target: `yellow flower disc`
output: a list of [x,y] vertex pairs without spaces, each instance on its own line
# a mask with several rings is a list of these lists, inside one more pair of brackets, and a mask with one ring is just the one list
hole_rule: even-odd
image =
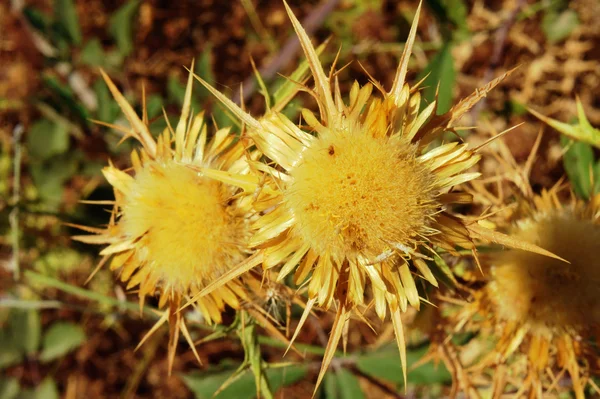
[[126,237],[140,237],[135,254],[137,263],[148,269],[149,279],[159,281],[166,289],[172,289],[176,292],[187,293],[191,286],[199,288],[226,272],[228,268],[243,260],[244,232],[244,222],[227,210],[227,201],[230,194],[220,182],[199,176],[197,172],[182,164],[169,161],[163,163],[153,162],[146,165],[140,172],[136,174],[129,191],[120,203],[122,216],[119,223]]
[[416,147],[404,142],[391,143],[388,137],[376,138],[362,132],[346,134],[333,134],[320,138],[304,151],[298,165],[290,171],[292,182],[284,194],[287,203],[296,220],[295,230],[318,253],[331,252],[332,257],[340,261],[346,257],[355,259],[359,253],[372,259],[388,249],[390,242],[411,246],[418,234],[425,234],[426,219],[435,211],[432,174],[416,160]]

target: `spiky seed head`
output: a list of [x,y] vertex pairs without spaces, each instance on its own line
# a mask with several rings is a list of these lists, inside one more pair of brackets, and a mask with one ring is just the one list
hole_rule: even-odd
[[497,317],[507,321],[530,325],[532,332],[551,335],[556,332],[578,329],[600,324],[600,259],[596,254],[600,236],[600,227],[590,219],[582,219],[575,210],[567,208],[545,213],[539,213],[519,222],[514,230],[513,237],[534,243],[566,259],[569,263],[528,252],[516,250],[501,251],[490,259],[491,269],[491,281],[489,287],[489,294],[495,304]]

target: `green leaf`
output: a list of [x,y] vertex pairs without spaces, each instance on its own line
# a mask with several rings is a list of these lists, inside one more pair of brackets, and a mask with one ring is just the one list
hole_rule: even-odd
[[19,393],[20,388],[18,380],[15,378],[0,378],[0,399],[12,399],[16,398]]
[[102,79],[97,79],[93,86],[94,92],[96,93],[98,105],[97,114],[97,119],[104,122],[109,123],[114,122],[120,113],[120,109],[118,105],[111,95],[108,88],[105,83]]
[[67,128],[61,124],[56,123],[45,119],[41,119],[32,125],[27,136],[27,146],[30,156],[38,160],[45,160],[50,158],[55,155],[63,154],[69,149],[69,134]]
[[109,33],[116,42],[120,52],[124,56],[129,55],[133,49],[133,43],[132,34],[133,36],[132,22],[138,9],[140,2],[139,0],[130,0],[118,9],[111,17],[109,23]]
[[364,399],[365,396],[360,386],[359,380],[356,376],[346,369],[343,368],[335,373],[337,377],[338,391],[341,395],[338,397],[341,399]]
[[82,35],[74,2],[73,0],[54,0],[54,14],[55,20],[66,32],[72,43],[79,45],[82,40]]
[[[212,47],[211,43],[206,43],[204,49],[202,53],[199,57],[195,65],[195,74],[202,78],[212,86],[214,86],[215,82],[215,78],[212,67],[213,60],[212,51]],[[206,88],[201,85],[196,85],[199,86],[195,91],[195,95],[197,96],[198,100],[202,101],[211,95]],[[196,113],[200,110],[196,109]]]
[[581,101],[578,98],[576,102],[577,108],[578,120],[578,124],[569,124],[558,121],[541,114],[533,109],[529,109],[529,112],[550,126],[571,139],[584,142],[600,149],[600,130],[593,127],[590,123],[585,114]]
[[81,123],[87,124],[90,116],[87,110],[75,96],[69,85],[63,83],[55,76],[48,74],[43,77],[43,82],[56,98],[56,103],[60,105],[57,110],[60,114],[64,116],[65,112],[60,110],[62,108],[72,112],[79,117]]
[[31,174],[36,188],[41,201],[51,209],[57,209],[62,201],[62,196],[65,182],[71,178],[77,171],[78,160],[68,154],[64,154],[43,162],[33,162],[29,164]]
[[20,363],[23,357],[22,353],[19,347],[13,344],[13,338],[11,332],[7,330],[0,330],[0,369],[6,368],[16,364]]
[[568,148],[563,157],[563,165],[573,187],[575,194],[581,198],[589,199],[591,192],[592,194],[591,185],[590,172],[594,166],[594,154],[591,146],[585,143],[579,142],[575,142],[565,137],[561,137],[561,143],[564,148]]
[[11,310],[11,322],[13,333],[13,344],[21,350],[25,354],[31,356],[38,350],[41,337],[41,322],[39,312],[33,309],[31,310]]
[[451,107],[453,99],[453,92],[455,84],[456,73],[451,52],[452,48],[452,44],[448,42],[438,51],[424,70],[419,75],[417,81],[427,76],[423,84],[424,88],[422,92],[424,103],[429,104],[435,100],[435,96],[439,86],[438,100],[436,113],[439,115],[448,111]]
[[76,324],[68,322],[55,322],[44,335],[43,342],[43,348],[39,358],[43,362],[48,362],[63,356],[79,347],[84,341],[86,337],[83,328]]
[[547,39],[551,43],[559,42],[569,37],[571,33],[580,23],[577,13],[573,10],[568,9],[561,12],[557,12],[554,10],[549,10],[544,16],[542,20],[542,28]]
[[449,38],[450,36],[456,39],[462,40],[468,37],[470,33],[467,21],[468,10],[464,0],[428,0],[427,2],[431,9],[443,25],[449,24],[450,26],[442,26],[442,32],[444,33],[444,37]]
[[8,367],[20,363],[23,359],[24,354],[30,355],[36,352],[39,346],[40,336],[40,321],[38,312],[35,310],[11,309],[8,313],[7,321],[4,327],[0,332],[0,368]]
[[36,29],[43,33],[47,33],[51,23],[49,16],[42,12],[38,9],[30,6],[25,6],[22,11],[23,15],[30,24]]
[[106,56],[103,47],[101,43],[96,37],[87,42],[81,51],[80,56],[80,62],[87,65],[94,66],[104,66],[106,61]]
[[[211,399],[215,393],[233,372],[232,370],[229,370],[210,374],[204,372],[194,372],[182,376],[183,381],[194,394],[197,399]],[[237,399],[250,399],[254,398],[256,393],[255,380],[253,374],[249,371],[244,371],[241,376],[222,391],[216,398]],[[307,371],[305,367],[297,365],[293,365],[285,368],[270,368],[266,370],[267,378],[270,382],[273,393],[282,387],[293,383],[301,379],[305,376]]]
[[164,101],[161,96],[156,94],[153,94],[146,98],[146,104],[147,114],[150,121],[157,116],[162,113],[162,108]]
[[333,373],[329,372],[325,374],[322,390],[323,394],[323,399],[336,399],[340,397],[338,384],[337,380],[337,376]]
[[37,387],[34,392],[34,399],[59,399],[60,397],[56,384],[52,378],[46,377]]
[[[357,361],[357,368],[362,372],[373,377],[397,383],[403,385],[403,376],[397,348],[389,346],[377,351],[360,356]],[[427,347],[416,350],[411,350],[407,351],[407,356],[408,372],[407,376],[409,384],[422,385],[443,384],[451,382],[452,376],[445,367],[441,364],[436,365],[430,362],[413,369],[413,365],[421,359],[427,352]]]
[[[173,75],[169,75],[167,82],[167,89],[168,99],[170,103],[176,103],[180,108],[183,104],[185,95],[186,87],[185,85],[181,83],[177,76]],[[200,110],[199,102],[192,96],[191,101],[191,106],[196,112]]]
[[509,108],[512,115],[517,116],[522,116],[528,112],[526,105],[512,98],[509,102]]

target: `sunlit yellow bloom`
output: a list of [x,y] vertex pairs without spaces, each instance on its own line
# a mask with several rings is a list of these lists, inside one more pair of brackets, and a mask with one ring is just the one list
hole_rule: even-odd
[[[264,269],[280,266],[278,280],[282,280],[293,271],[295,284],[307,284],[308,300],[292,342],[315,304],[324,309],[336,308],[337,313],[317,385],[321,381],[353,312],[359,316],[372,304],[378,316],[383,320],[389,311],[400,350],[402,364],[406,363],[401,314],[409,305],[419,308],[420,300],[415,279],[421,277],[434,286],[438,284],[429,264],[440,250],[456,253],[457,246],[474,251],[473,236],[484,238],[479,228],[450,213],[452,203],[470,203],[471,196],[453,188],[477,177],[478,173],[468,171],[480,158],[466,144],[454,142],[430,148],[433,140],[452,129],[454,123],[501,80],[496,80],[459,103],[446,114],[435,116],[436,101],[421,109],[421,97],[417,87],[410,87],[405,81],[408,62],[416,35],[419,7],[391,89],[388,93],[374,81],[362,87],[355,81],[344,102],[334,70],[326,76],[313,46],[297,19],[286,4],[287,10],[307,58],[314,79],[315,89],[306,88],[319,103],[319,115],[305,109],[301,112],[306,125],[298,127],[281,113],[269,109],[262,119],[255,119],[205,82],[197,78],[246,125],[248,136],[268,159],[269,163],[251,162],[250,167],[262,176],[256,185],[244,178],[243,184],[234,182],[234,177],[205,170],[204,174],[241,187],[256,200],[254,206],[260,217],[253,224],[254,233],[249,242],[263,257]],[[221,278],[204,290],[201,296],[228,280]],[[248,269],[240,266],[236,275]]]
[[[109,261],[111,270],[117,271],[129,290],[136,288],[142,307],[146,296],[160,295],[159,308],[169,307],[151,332],[167,321],[170,325],[169,366],[172,364],[180,330],[196,352],[179,310],[183,300],[191,298],[210,283],[237,265],[255,262],[256,257],[250,257],[248,247],[249,234],[250,198],[236,198],[237,188],[203,176],[197,169],[203,167],[244,175],[249,171],[247,160],[253,157],[247,154],[243,143],[230,134],[227,128],[217,131],[211,140],[207,140],[207,129],[202,113],[190,116],[190,101],[193,78],[190,74],[181,117],[174,131],[170,126],[155,140],[150,134],[145,114],[141,120],[109,78],[103,74],[105,80],[131,125],[131,129],[121,129],[126,137],[131,136],[141,143],[142,147],[131,154],[131,170],[121,170],[111,164],[102,171],[114,189],[115,201],[109,225],[104,229],[79,227],[96,235],[75,236],[76,240],[96,244],[109,244],[100,253],[104,258],[101,264]],[[208,323],[221,323],[221,314],[227,304],[236,310],[250,297],[241,279],[233,279],[218,289],[193,302]]]

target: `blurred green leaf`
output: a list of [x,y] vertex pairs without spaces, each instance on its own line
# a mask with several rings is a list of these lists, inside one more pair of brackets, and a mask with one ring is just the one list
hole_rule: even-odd
[[42,162],[32,162],[29,166],[33,180],[41,201],[51,209],[57,209],[61,202],[64,183],[72,177],[77,171],[78,160],[68,154],[53,157],[49,160]]
[[417,81],[427,76],[423,84],[424,88],[422,92],[424,103],[429,104],[435,100],[435,96],[439,86],[438,100],[436,113],[439,115],[448,111],[452,107],[454,84],[455,86],[456,73],[451,52],[452,44],[448,42],[436,53],[427,66],[418,76]]
[[41,334],[41,322],[39,312],[33,309],[29,310],[19,310],[13,309],[11,312],[11,321],[13,332],[13,344],[21,350],[25,354],[30,356],[37,352],[40,344]]
[[[211,399],[213,395],[232,373],[232,370],[229,370],[216,373],[208,374],[205,372],[194,372],[182,376],[185,383],[194,394],[197,399]],[[266,372],[267,378],[270,382],[273,393],[284,386],[289,385],[303,378],[306,374],[306,368],[298,365],[294,365],[283,368],[269,368]],[[239,399],[251,399],[255,397],[256,390],[253,373],[246,371],[236,380],[220,393],[216,398]]]
[[14,344],[13,337],[9,329],[2,329],[0,332],[0,369],[2,369],[20,363],[23,357],[22,353],[19,347]]
[[337,383],[339,388],[338,391],[340,394],[339,399],[364,399],[365,396],[360,386],[359,380],[356,376],[346,369],[342,368],[335,372],[337,379]]
[[542,20],[542,29],[548,41],[552,43],[560,42],[568,37],[571,33],[580,23],[578,15],[574,10],[568,9],[561,12],[550,9],[545,14]]
[[120,52],[124,56],[129,55],[133,49],[133,40],[132,38],[133,34],[132,23],[139,6],[140,2],[139,0],[129,0],[115,12],[111,17],[109,23],[109,32],[111,36],[116,42]]
[[102,79],[97,79],[93,86],[93,88],[97,98],[98,107],[97,112],[97,119],[103,122],[110,123],[114,122],[120,113],[120,109],[118,105],[111,95],[107,86]]
[[509,102],[509,107],[511,115],[518,116],[522,116],[528,112],[526,105],[516,100],[512,99]]
[[58,277],[61,273],[65,275],[73,272],[81,265],[84,260],[81,253],[74,249],[66,247],[55,247],[38,257],[33,263],[33,268],[38,271],[48,276],[54,276]]
[[54,156],[65,153],[69,147],[69,135],[66,127],[60,124],[45,119],[41,119],[32,125],[27,136],[27,146],[30,157],[40,160],[46,160]]
[[0,378],[0,399],[12,399],[16,398],[19,393],[20,388],[18,380],[15,378]]
[[84,342],[86,337],[83,328],[77,324],[69,322],[56,322],[50,326],[50,327],[43,337],[43,348],[39,358],[43,362],[48,362],[63,356],[76,349]]
[[146,105],[147,113],[149,120],[151,120],[156,117],[162,113],[162,108],[165,103],[161,96],[156,94],[151,94],[153,95],[148,96],[146,101]]
[[[359,357],[356,364],[358,369],[362,372],[373,377],[397,383],[403,385],[403,376],[397,347],[388,346],[375,352],[366,354]],[[407,356],[408,372],[407,377],[410,384],[423,385],[442,384],[451,382],[452,376],[445,367],[441,364],[436,365],[430,362],[413,369],[412,366],[422,358],[427,352],[428,348],[425,347],[420,349],[407,351]]]
[[34,392],[34,399],[59,399],[60,397],[58,389],[53,379],[47,376],[41,383],[41,384],[37,386]]
[[[167,89],[168,99],[170,103],[176,103],[180,108],[183,104],[185,95],[186,87],[183,83],[181,83],[178,77],[174,75],[169,75],[167,82]],[[192,95],[191,102],[191,106],[196,112],[200,110],[199,104],[196,98]]]
[[36,29],[43,33],[47,33],[48,29],[51,24],[51,21],[48,15],[42,12],[38,9],[30,6],[25,6],[22,11],[23,15],[30,24]]
[[66,32],[72,43],[79,45],[82,40],[82,35],[74,2],[73,0],[54,0],[54,14],[55,22],[59,24]]
[[90,116],[87,110],[75,96],[73,92],[69,86],[63,83],[55,76],[49,74],[42,77],[44,82],[44,83],[51,92],[56,96],[58,101],[56,101],[57,111],[64,116],[66,110],[61,110],[60,107],[65,107],[68,111],[72,112],[80,119],[79,123],[87,124]]
[[561,143],[564,148],[568,148],[563,157],[563,162],[565,170],[573,187],[575,194],[581,198],[588,199],[592,193],[590,172],[594,166],[594,154],[591,146],[582,142],[574,142],[566,137],[561,137]]
[[87,65],[94,66],[104,66],[106,61],[106,56],[103,48],[101,42],[97,38],[93,38],[85,44],[81,51],[80,56],[80,62]]
[[[213,58],[212,53],[212,46],[210,43],[206,43],[204,49],[202,53],[196,62],[194,70],[195,74],[202,78],[204,80],[211,85],[214,86],[215,82],[215,78],[212,67]],[[200,101],[202,101],[211,95],[204,86],[200,85],[195,82],[197,88],[194,90],[195,94]],[[195,111],[197,112],[200,110],[196,109]]]
[[590,123],[585,114],[581,101],[578,98],[576,102],[577,108],[578,120],[578,124],[567,124],[545,116],[530,108],[529,112],[550,126],[571,139],[584,142],[600,149],[600,130],[593,127]]
[[335,399],[339,398],[340,394],[339,393],[339,389],[337,380],[337,376],[331,372],[325,373],[322,389],[322,399]]
[[468,8],[463,0],[428,0],[427,3],[431,9],[443,25],[449,24],[451,29],[442,25],[442,29],[447,39],[454,38],[460,40],[467,38],[470,33],[467,22]]
[[212,115],[218,127],[221,128],[235,126],[240,126],[239,119],[231,115],[231,113],[220,104],[214,104],[212,111]]

